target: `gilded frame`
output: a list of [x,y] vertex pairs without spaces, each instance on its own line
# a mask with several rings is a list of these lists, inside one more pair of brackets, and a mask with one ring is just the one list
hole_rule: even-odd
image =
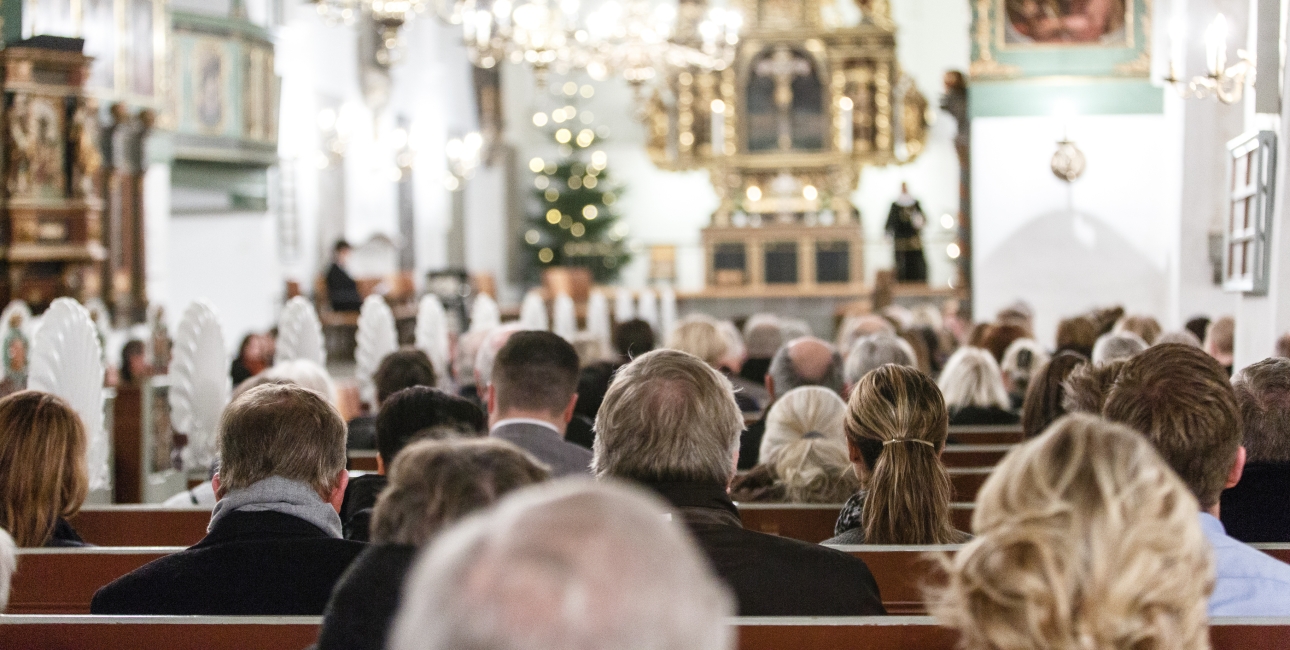
[[1152,0],[1125,0],[1125,42],[1115,44],[1089,43],[1054,44],[1006,43],[1004,37],[1007,20],[1004,0],[971,0],[973,11],[971,77],[979,79],[1048,78],[1059,77],[1142,79],[1149,77],[1151,57],[1151,22]]

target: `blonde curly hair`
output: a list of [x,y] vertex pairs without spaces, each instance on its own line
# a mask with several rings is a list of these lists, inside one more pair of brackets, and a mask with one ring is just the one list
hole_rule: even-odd
[[843,424],[847,404],[832,390],[818,386],[804,386],[789,391],[776,401],[766,416],[766,426],[759,453],[763,463],[771,465],[784,488],[786,501],[796,503],[840,503],[846,501],[860,486],[849,460]]
[[1083,650],[1209,649],[1206,604],[1215,582],[1212,558],[1197,517],[1199,505],[1188,489],[1139,433],[1093,416],[1078,414],[1059,419],[1045,434],[1013,451],[1004,459],[979,493],[972,524],[977,538],[943,563],[949,575],[948,585],[929,591],[929,607],[943,625],[960,631],[963,649],[1017,650],[1035,648]]

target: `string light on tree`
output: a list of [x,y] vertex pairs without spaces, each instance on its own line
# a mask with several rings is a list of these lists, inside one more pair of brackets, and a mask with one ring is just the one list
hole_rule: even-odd
[[[559,108],[535,113],[534,125],[549,124],[547,132],[560,151],[560,159],[533,158],[529,162],[529,170],[534,173],[535,201],[528,230],[524,233],[523,244],[532,256],[533,280],[543,267],[572,266],[589,268],[597,282],[611,282],[630,258],[625,239],[628,232],[613,209],[621,191],[608,172],[608,156],[600,146],[608,132],[594,127],[591,113],[572,105],[581,98],[594,96],[593,87],[569,81],[554,87]],[[582,127],[570,128],[570,122],[579,121]],[[536,119],[536,115],[549,116],[547,120]]]

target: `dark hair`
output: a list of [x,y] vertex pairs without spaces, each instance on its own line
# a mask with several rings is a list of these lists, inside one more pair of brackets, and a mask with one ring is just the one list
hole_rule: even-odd
[[1290,461],[1290,359],[1275,357],[1257,362],[1239,371],[1232,381],[1243,424],[1243,444],[1247,451],[1247,462],[1285,463]]
[[455,429],[465,436],[481,436],[485,433],[487,422],[485,415],[473,402],[426,386],[415,386],[395,392],[383,402],[376,420],[376,437],[378,452],[386,467],[390,467],[397,454],[411,442],[422,438],[426,430],[444,428]]
[[1021,414],[1021,422],[1026,439],[1037,436],[1053,422],[1067,412],[1063,404],[1064,392],[1064,382],[1071,372],[1081,365],[1087,363],[1087,359],[1075,352],[1067,350],[1058,353],[1042,368],[1033,374],[1026,392]]
[[1103,410],[1103,416],[1136,429],[1147,437],[1198,499],[1202,508],[1209,508],[1218,502],[1242,441],[1241,419],[1236,397],[1226,370],[1202,350],[1183,344],[1163,344],[1149,348],[1128,360],[1108,395]]
[[1211,320],[1211,319],[1205,316],[1196,316],[1189,319],[1185,325],[1185,329],[1196,335],[1198,340],[1204,342]]
[[1065,319],[1059,322],[1056,335],[1057,352],[1069,350],[1080,354],[1088,358],[1092,357],[1092,350],[1100,334],[1097,325],[1090,319],[1083,316]]
[[494,388],[497,411],[503,413],[511,409],[559,414],[564,411],[577,388],[580,364],[576,350],[562,337],[547,331],[519,331],[512,335],[498,353],[494,364],[491,381]]
[[139,378],[134,377],[130,365],[130,357],[145,354],[146,349],[144,343],[136,338],[127,342],[122,348],[121,359],[120,376],[123,383],[132,383],[138,380]]
[[346,241],[342,239],[336,241],[333,247],[333,253],[338,253],[349,250],[353,247]]
[[581,370],[578,382],[578,398],[575,408],[575,412],[588,418],[594,420],[604,399],[617,366],[613,363],[608,361],[602,361],[587,365]]
[[373,374],[372,380],[376,387],[378,403],[383,403],[387,398],[400,390],[414,386],[435,386],[437,377],[431,361],[425,353],[415,348],[405,347],[389,354],[384,357]]
[[1007,349],[1015,340],[1028,337],[1029,333],[1026,328],[1013,324],[994,324],[986,331],[979,347],[988,350],[998,363],[1002,363],[1003,357]]
[[655,348],[656,342],[653,330],[649,323],[640,319],[633,319],[618,324],[613,333],[613,344],[620,355],[627,358],[633,358],[651,351]]

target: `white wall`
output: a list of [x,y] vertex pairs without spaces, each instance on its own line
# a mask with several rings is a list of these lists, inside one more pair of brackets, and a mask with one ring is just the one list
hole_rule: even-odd
[[1057,320],[1098,305],[1123,304],[1130,312],[1150,314],[1170,324],[1168,296],[1175,214],[1161,198],[1178,194],[1178,177],[1172,173],[1166,155],[1171,134],[1163,115],[1081,116],[1069,122],[1069,136],[1084,151],[1088,166],[1084,176],[1068,186],[1050,172],[1050,159],[1063,130],[1059,119],[1048,117],[1003,117],[973,119],[973,200],[974,294],[978,319],[987,319],[1000,308],[1019,298],[1029,301],[1036,311],[1035,333],[1041,342],[1052,344]]

